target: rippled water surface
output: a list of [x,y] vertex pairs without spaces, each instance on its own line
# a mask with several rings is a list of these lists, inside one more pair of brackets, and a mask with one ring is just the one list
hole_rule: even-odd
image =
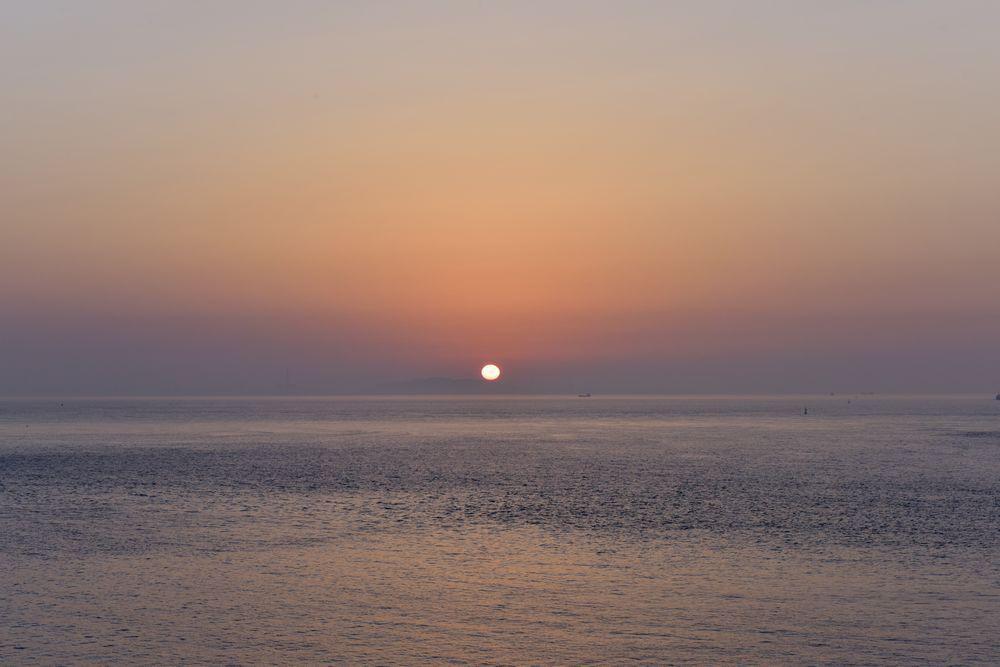
[[833,396],[818,398],[549,398],[0,400],[0,662],[7,663],[458,663],[1000,663],[1000,403],[979,397],[895,398]]

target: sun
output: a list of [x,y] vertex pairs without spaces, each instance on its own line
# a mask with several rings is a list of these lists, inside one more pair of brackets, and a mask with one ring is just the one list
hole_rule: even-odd
[[500,376],[501,372],[499,367],[495,364],[490,363],[482,367],[481,374],[484,379],[488,381],[496,381]]

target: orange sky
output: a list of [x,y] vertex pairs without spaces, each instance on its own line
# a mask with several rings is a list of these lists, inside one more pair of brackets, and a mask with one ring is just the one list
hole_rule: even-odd
[[557,3],[275,4],[101,3],[14,3],[0,9],[0,77],[6,104],[0,168],[0,304],[8,341],[0,353],[1,393],[266,391],[289,366],[309,391],[363,391],[382,383],[424,376],[472,377],[481,359],[505,361],[520,372],[506,376],[513,390],[560,390],[580,385],[642,391],[887,389],[982,390],[999,381],[1000,267],[1000,49],[992,33],[1000,14],[995,3],[770,3],[752,10],[744,3]]

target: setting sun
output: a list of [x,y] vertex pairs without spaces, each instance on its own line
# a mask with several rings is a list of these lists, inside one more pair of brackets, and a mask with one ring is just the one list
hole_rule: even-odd
[[481,370],[481,374],[484,379],[488,381],[496,381],[500,376],[501,372],[499,367],[494,364],[486,364]]

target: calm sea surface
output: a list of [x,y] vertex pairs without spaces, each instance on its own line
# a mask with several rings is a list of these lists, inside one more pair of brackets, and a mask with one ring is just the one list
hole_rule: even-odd
[[0,400],[0,663],[456,663],[1000,663],[1000,402],[984,397],[896,398],[834,396],[786,398],[547,398]]

